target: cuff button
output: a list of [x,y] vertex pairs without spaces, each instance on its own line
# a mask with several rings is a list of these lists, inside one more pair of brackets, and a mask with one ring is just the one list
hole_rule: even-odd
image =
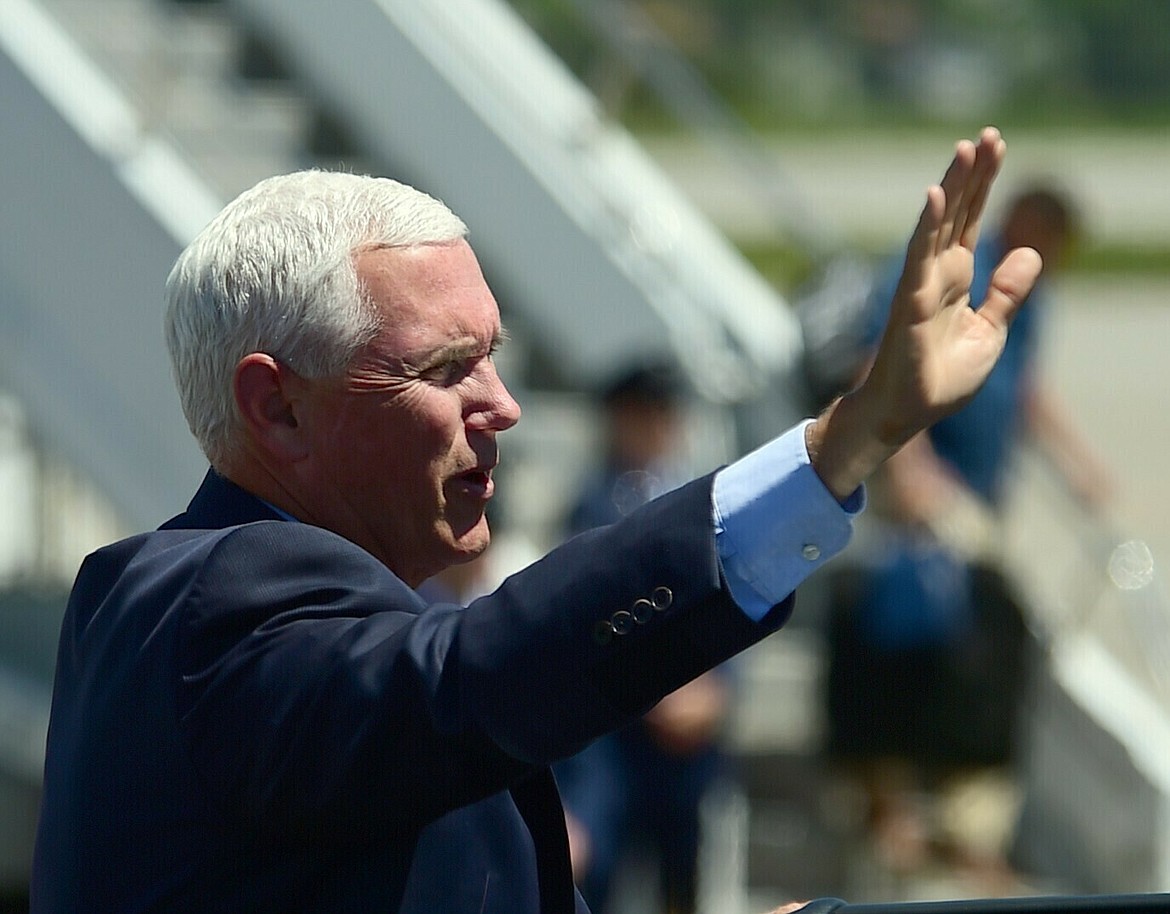
[[630,612],[623,610],[619,610],[612,615],[610,622],[613,632],[617,635],[623,635],[629,632],[633,626],[633,616]]

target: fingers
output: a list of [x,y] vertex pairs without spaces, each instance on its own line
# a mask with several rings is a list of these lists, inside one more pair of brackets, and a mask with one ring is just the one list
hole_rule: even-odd
[[1004,159],[1006,145],[995,127],[987,127],[982,132],[977,144],[964,139],[956,145],[955,154],[940,184],[928,189],[926,202],[908,246],[902,280],[910,288],[916,288],[931,266],[930,261],[957,244],[973,250],[978,237],[981,220],[991,187]]
[[988,126],[981,133],[978,144],[964,139],[957,144],[955,156],[941,183],[946,199],[945,213],[936,241],[936,253],[957,244],[973,249],[977,237],[981,219],[991,186],[999,170],[1006,152],[1006,146],[998,130]]
[[970,181],[977,159],[977,148],[971,141],[963,139],[957,143],[955,154],[940,184],[945,196],[945,210],[936,240],[934,251],[939,252],[951,245],[957,220],[965,223],[965,217],[961,216],[960,208],[965,196],[964,191]]
[[944,192],[940,186],[936,185],[927,189],[927,198],[915,229],[907,246],[907,254],[903,269],[902,283],[909,284],[911,288],[916,287],[923,273],[927,259],[934,256],[945,210],[945,199]]
[[969,188],[965,209],[966,220],[961,224],[956,220],[954,241],[972,251],[977,243],[982,217],[991,187],[1002,165],[1006,152],[1006,144],[996,129],[988,127],[983,131]]
[[1042,262],[1039,254],[1031,248],[1015,248],[1003,259],[992,275],[987,296],[978,309],[978,313],[1005,332],[1016,312],[1031,290],[1042,269]]

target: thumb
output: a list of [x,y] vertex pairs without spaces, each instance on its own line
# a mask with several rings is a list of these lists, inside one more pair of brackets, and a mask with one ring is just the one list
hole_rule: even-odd
[[1014,249],[1007,254],[993,272],[986,298],[977,310],[980,315],[1000,329],[1005,330],[1032,289],[1042,269],[1041,256],[1032,248],[1022,247]]

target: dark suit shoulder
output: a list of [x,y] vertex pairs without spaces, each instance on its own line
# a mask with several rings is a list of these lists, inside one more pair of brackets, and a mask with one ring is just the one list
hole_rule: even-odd
[[335,533],[311,525],[276,521],[252,523],[208,534],[210,542],[194,571],[189,610],[202,618],[230,613],[239,619],[251,609],[266,618],[304,610],[322,613],[365,615],[374,610],[399,608],[417,612],[424,606],[417,594],[369,553]]

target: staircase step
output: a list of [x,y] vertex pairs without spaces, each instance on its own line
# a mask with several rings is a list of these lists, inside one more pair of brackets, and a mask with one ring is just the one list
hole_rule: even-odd
[[185,78],[172,83],[160,97],[156,117],[177,138],[189,138],[201,142],[213,142],[217,145],[239,145],[245,153],[257,146],[303,146],[312,123],[312,113],[300,98],[283,87],[274,85],[245,91],[233,86],[201,79]]
[[315,118],[312,105],[296,93],[288,80],[249,80],[239,76],[241,56],[247,46],[246,37],[221,4],[160,2],[156,0],[41,0],[43,7],[138,107],[145,129],[169,136],[182,154],[219,193],[229,197],[264,176],[316,162],[307,148]]

